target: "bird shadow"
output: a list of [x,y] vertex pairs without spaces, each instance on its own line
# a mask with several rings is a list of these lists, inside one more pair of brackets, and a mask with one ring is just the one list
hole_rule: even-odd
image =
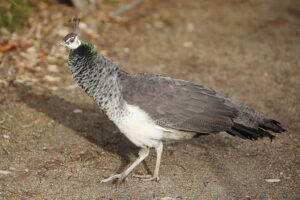
[[[21,84],[16,85],[18,97],[28,106],[38,112],[42,112],[52,119],[60,124],[73,130],[78,135],[97,145],[107,151],[119,156],[121,160],[121,163],[117,170],[118,173],[124,170],[124,169],[130,162],[129,154],[133,154],[137,157],[138,148],[136,147],[122,134],[118,130],[115,126],[103,113],[99,112],[99,109],[96,104],[80,104],[68,101],[56,95],[49,93],[36,93],[36,88]],[[199,148],[213,148],[221,150],[221,149],[234,148],[235,144],[231,144],[223,141],[220,139],[208,139],[202,135],[196,140],[185,141],[188,143]],[[214,172],[218,174],[223,171],[224,173],[224,167],[216,167],[216,159],[211,164]],[[145,161],[143,163],[144,167],[148,174],[152,173]],[[199,145],[199,141],[202,137],[205,141],[205,145]],[[228,179],[232,178],[230,174],[230,170],[226,170],[228,175]],[[74,113],[74,110],[82,110],[81,114]],[[233,180],[233,185],[237,184]],[[171,145],[175,145],[179,144],[177,143]],[[223,166],[218,164],[217,164],[217,166]]]
[[[93,143],[107,151],[117,155],[121,158],[121,163],[117,171],[119,173],[124,170],[130,162],[129,154],[133,154],[137,157],[138,148],[128,141],[128,140],[124,135],[120,133],[113,123],[103,114],[95,104],[79,104],[68,101],[56,95],[49,93],[37,93],[35,88],[22,84],[16,85],[18,97],[28,106],[38,112],[42,112],[60,124],[73,130],[78,135],[85,138],[89,141]],[[148,173],[151,171],[145,162],[143,164]],[[79,114],[75,112],[76,111],[83,111]]]

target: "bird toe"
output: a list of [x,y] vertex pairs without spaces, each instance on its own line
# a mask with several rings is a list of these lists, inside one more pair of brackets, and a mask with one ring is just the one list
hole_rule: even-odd
[[111,175],[111,176],[105,179],[101,180],[101,183],[104,183],[118,179],[117,180],[117,182],[120,183],[124,181],[126,177],[127,176],[123,176],[122,174],[114,174],[116,175]]
[[154,176],[150,175],[139,175],[135,174],[134,176],[133,174],[133,177],[138,178],[144,181],[159,181],[159,177]]

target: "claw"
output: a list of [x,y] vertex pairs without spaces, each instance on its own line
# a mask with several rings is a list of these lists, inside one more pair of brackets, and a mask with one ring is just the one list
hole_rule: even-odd
[[158,182],[159,181],[159,177],[157,177],[150,175],[138,175],[134,174],[133,177],[142,179],[144,181],[157,181]]
[[143,175],[133,174],[132,176],[136,178],[145,179],[151,178],[153,176],[151,175]]
[[111,176],[105,179],[101,180],[101,183],[104,183],[117,179],[119,180],[116,182],[121,183],[124,179],[125,181],[126,176],[124,176],[121,174],[114,174],[116,175],[111,175]]

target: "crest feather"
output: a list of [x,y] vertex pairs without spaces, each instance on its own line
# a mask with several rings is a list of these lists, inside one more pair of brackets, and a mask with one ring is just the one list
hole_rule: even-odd
[[78,32],[78,31],[80,20],[79,18],[73,18],[69,20],[69,23],[72,29],[72,32],[77,34]]

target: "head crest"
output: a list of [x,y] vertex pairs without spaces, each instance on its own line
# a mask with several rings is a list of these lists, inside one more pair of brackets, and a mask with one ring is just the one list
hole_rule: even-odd
[[79,18],[73,18],[69,20],[69,23],[72,29],[72,32],[77,34],[78,32],[80,20]]
[[81,45],[81,41],[79,39],[78,35],[78,31],[80,19],[78,18],[74,18],[69,20],[69,23],[72,29],[72,31],[68,34],[61,40],[59,44],[67,47],[71,49],[76,49]]

